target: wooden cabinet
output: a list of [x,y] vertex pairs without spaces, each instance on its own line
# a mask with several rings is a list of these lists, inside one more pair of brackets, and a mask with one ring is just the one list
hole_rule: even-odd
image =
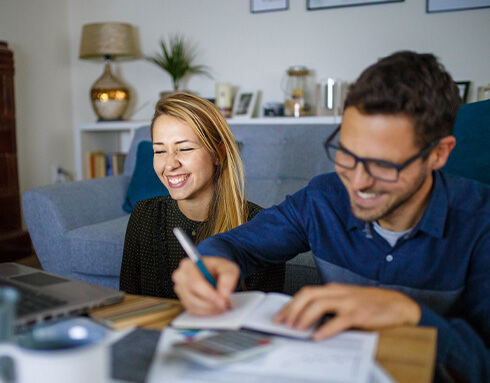
[[20,199],[19,188],[17,162],[15,119],[13,54],[8,48],[8,43],[0,41],[0,262],[15,260],[31,254],[31,243],[28,233],[22,230]]

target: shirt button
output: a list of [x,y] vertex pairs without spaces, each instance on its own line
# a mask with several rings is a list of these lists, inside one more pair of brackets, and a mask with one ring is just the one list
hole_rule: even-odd
[[391,262],[393,260],[393,256],[391,255],[387,255],[386,257],[386,261]]
[[192,236],[196,236],[196,231],[194,230],[191,232]]

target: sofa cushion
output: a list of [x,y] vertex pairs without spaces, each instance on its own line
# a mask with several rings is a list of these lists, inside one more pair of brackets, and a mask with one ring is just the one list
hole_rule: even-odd
[[80,254],[76,262],[70,261],[72,271],[82,274],[119,277],[124,245],[125,234],[130,215],[127,214],[121,217],[100,223],[85,226],[72,230],[67,233],[68,246],[71,254],[74,255]]
[[302,287],[321,284],[321,280],[316,266],[312,252],[307,252],[305,253],[300,253],[286,263],[286,269],[284,291],[285,294],[293,295],[299,291]]
[[127,212],[131,212],[138,201],[158,196],[170,195],[167,189],[162,183],[156,174],[153,168],[153,150],[151,141],[140,141],[138,145],[136,157],[136,164],[128,189],[125,201],[123,205],[123,210]]

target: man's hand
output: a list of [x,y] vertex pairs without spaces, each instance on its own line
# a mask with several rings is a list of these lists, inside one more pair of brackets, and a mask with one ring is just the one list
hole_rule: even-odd
[[207,256],[208,257],[202,257],[202,261],[207,269],[215,279],[217,285],[216,289],[206,280],[196,265],[188,258],[184,258],[180,263],[178,268],[173,272],[172,277],[174,284],[174,291],[180,299],[182,304],[190,314],[195,315],[208,316],[222,313],[232,306],[229,298],[237,284],[240,274],[239,267],[234,263],[223,258]]
[[333,318],[318,328],[313,335],[313,339],[321,340],[345,330],[353,328],[371,330],[400,325],[415,325],[419,323],[421,315],[421,310],[419,305],[409,297],[396,291],[371,287],[362,287],[333,283],[322,286],[311,286],[302,288],[293,298],[275,317],[274,321],[300,330],[304,330],[312,325],[326,314],[334,314]]

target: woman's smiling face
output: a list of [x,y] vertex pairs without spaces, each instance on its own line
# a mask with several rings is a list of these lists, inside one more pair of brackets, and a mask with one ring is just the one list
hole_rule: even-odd
[[153,130],[154,169],[159,178],[169,191],[171,197],[179,202],[179,206],[184,201],[191,201],[193,205],[202,203],[203,208],[207,209],[214,193],[214,177],[216,169],[217,161],[206,148],[190,126],[180,119],[166,115],[161,115],[154,121]]

